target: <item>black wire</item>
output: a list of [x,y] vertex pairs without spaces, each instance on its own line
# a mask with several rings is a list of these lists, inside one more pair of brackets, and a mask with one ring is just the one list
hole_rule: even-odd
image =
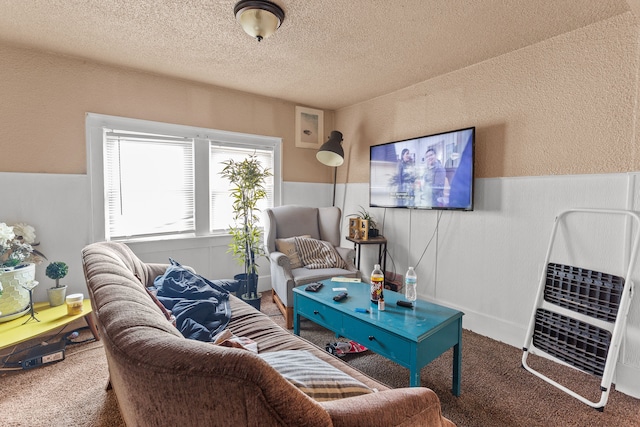
[[[5,356],[3,360],[0,363],[0,369],[11,368],[18,368],[22,367],[22,361],[14,362],[9,362],[9,359],[22,354],[42,345],[42,343],[51,344],[57,336],[58,336],[63,332],[67,325],[65,325],[58,333],[47,340],[45,340],[16,352],[15,349],[18,346],[14,346],[14,350]],[[95,337],[91,337],[80,341],[74,341],[68,337],[73,334],[90,328],[86,326],[66,333],[59,341],[65,341],[65,346],[74,345],[95,341]]]
[[432,241],[437,232],[442,215],[443,211],[439,210],[437,216],[437,221],[431,237],[427,243],[421,255],[421,256],[415,266],[416,270],[426,252]]
[[[20,367],[22,366],[21,362],[9,362],[9,359],[22,354],[31,350],[38,347],[42,346],[42,343],[50,344],[57,337],[66,329],[68,325],[65,325],[54,335],[50,338],[46,340],[40,341],[38,343],[20,350],[16,352],[17,345],[14,346],[14,350],[4,357],[0,365],[2,368],[11,367]],[[61,340],[66,340],[68,336],[74,332],[73,331],[66,334]],[[88,327],[85,327],[81,329],[88,329]],[[32,338],[36,339],[37,337]]]
[[[393,268],[392,275],[393,273],[392,280],[395,280],[397,273],[395,262],[395,261],[388,250],[388,246],[386,244],[385,246],[385,250],[383,256],[386,257],[388,256],[391,261],[391,263]],[[383,208],[383,217],[382,224],[381,233],[384,237],[384,229],[386,217],[387,208]],[[386,273],[388,272],[384,272],[385,276],[385,280],[387,280]]]
[[80,344],[88,342],[96,341],[95,337],[91,337],[80,341],[74,341],[68,337],[77,332],[78,333],[83,330],[89,330],[89,326],[85,326],[65,334],[64,339],[66,343],[66,345],[73,345]]

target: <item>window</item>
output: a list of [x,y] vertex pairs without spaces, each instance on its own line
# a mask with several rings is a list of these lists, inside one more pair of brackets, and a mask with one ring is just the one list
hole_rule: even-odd
[[221,162],[229,159],[240,160],[254,154],[274,174],[267,183],[268,197],[261,205],[261,209],[278,205],[280,196],[280,138],[258,136],[116,117],[87,114],[87,137],[89,157],[89,172],[92,183],[92,204],[95,240],[154,239],[171,236],[186,237],[225,234],[232,221],[232,213],[229,182],[218,175],[222,168]]
[[[212,232],[228,229],[233,220],[233,212],[229,207],[233,202],[229,194],[231,190],[231,185],[227,180],[220,177],[220,173],[224,166],[221,162],[231,159],[236,161],[240,161],[249,156],[255,154],[258,159],[263,166],[271,171],[274,171],[273,162],[273,156],[271,151],[264,149],[257,148],[253,149],[249,148],[231,147],[211,143],[210,151],[210,165],[211,171],[209,175],[210,179],[211,199],[210,223]],[[263,210],[266,208],[274,206],[273,201],[273,175],[267,179],[265,187],[267,190],[267,198],[258,202],[258,209]]]
[[119,131],[104,131],[104,145],[105,165],[104,176],[107,228],[108,236],[115,239],[133,236],[143,236],[195,232],[194,175],[193,140],[173,139],[156,135],[126,134]]

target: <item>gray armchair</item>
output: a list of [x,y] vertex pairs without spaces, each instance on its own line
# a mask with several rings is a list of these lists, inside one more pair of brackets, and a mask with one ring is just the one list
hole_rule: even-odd
[[[286,319],[287,328],[293,328],[293,288],[302,285],[338,276],[351,277],[360,277],[360,273],[353,263],[355,251],[349,248],[340,247],[340,234],[341,212],[338,207],[328,207],[318,208],[288,205],[264,210],[265,224],[265,246],[270,263],[272,290],[273,299]],[[330,242],[347,264],[347,269],[333,268],[309,269],[305,267],[292,268],[289,257],[282,252],[276,251],[276,239],[284,239],[305,235],[315,239]]]

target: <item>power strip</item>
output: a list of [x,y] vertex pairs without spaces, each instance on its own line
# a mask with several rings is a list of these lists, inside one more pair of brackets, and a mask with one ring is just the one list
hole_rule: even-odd
[[21,365],[23,369],[29,369],[41,366],[47,364],[64,360],[65,356],[65,348],[66,344],[63,340],[55,343],[39,346],[32,349],[24,360],[22,360]]

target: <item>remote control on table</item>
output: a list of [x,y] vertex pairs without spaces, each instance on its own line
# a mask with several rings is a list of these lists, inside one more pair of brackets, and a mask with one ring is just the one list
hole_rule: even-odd
[[348,296],[347,292],[342,292],[333,297],[334,301],[340,301],[344,299]]
[[413,305],[410,301],[398,300],[397,303],[398,306],[400,306],[408,308],[412,308],[413,306]]
[[315,282],[317,283],[312,283],[308,285],[305,289],[305,291],[314,292],[318,292],[319,289],[323,287],[323,283],[319,283]]

